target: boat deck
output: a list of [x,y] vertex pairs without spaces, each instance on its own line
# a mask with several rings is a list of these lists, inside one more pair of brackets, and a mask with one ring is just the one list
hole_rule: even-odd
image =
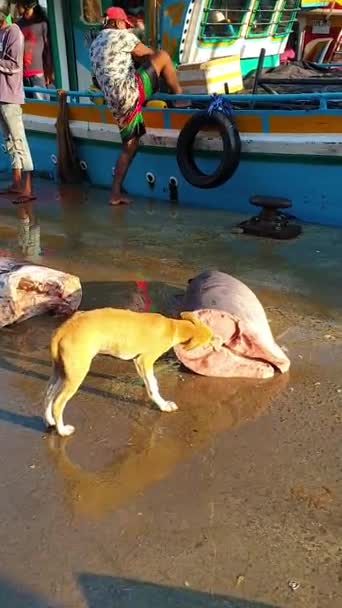
[[[240,278],[256,291],[267,311],[274,334],[288,350],[292,363],[291,374],[268,381],[249,381],[202,378],[185,373],[170,355],[156,366],[162,392],[179,403],[178,414],[161,414],[151,407],[131,365],[100,356],[65,415],[67,422],[76,423],[76,435],[66,442],[45,433],[41,417],[41,397],[49,375],[48,342],[57,319],[42,316],[1,331],[0,358],[0,485],[1,489],[0,606],[29,608],[160,608],[167,605],[182,608],[299,608],[337,608],[341,603],[341,425],[342,391],[341,368],[342,347],[341,230],[306,225],[302,236],[291,242],[275,242],[232,234],[231,229],[242,217],[225,212],[200,210],[146,200],[136,200],[131,207],[111,208],[107,205],[108,191],[63,187],[42,181],[37,186],[39,198],[36,208],[41,227],[42,256],[36,262],[79,275],[84,289],[83,307],[122,306],[128,302],[136,280],[147,280],[153,309],[167,311],[171,296],[178,294],[192,275],[207,268],[217,268]],[[0,246],[2,255],[20,256],[17,247],[15,210],[6,199],[0,201]]]

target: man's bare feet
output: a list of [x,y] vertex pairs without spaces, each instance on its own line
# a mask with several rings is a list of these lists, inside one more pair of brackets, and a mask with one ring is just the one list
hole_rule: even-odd
[[122,193],[118,193],[120,194],[112,194],[110,199],[109,204],[112,206],[117,206],[121,204],[130,204],[132,201],[128,196]]

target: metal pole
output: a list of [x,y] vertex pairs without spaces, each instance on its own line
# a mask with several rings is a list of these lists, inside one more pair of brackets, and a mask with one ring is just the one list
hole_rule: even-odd
[[260,52],[254,81],[253,86],[252,93],[254,96],[257,92],[259,81],[260,72],[262,71],[264,62],[265,54],[265,48],[262,48]]

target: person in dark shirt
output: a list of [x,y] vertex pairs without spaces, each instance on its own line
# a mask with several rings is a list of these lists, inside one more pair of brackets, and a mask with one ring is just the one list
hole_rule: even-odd
[[[53,78],[52,71],[52,63],[49,39],[49,34],[48,21],[46,13],[36,0],[22,0],[16,3],[18,11],[21,16],[17,23],[23,33],[25,41],[24,56],[24,86],[45,88],[51,84]],[[42,100],[46,99],[49,100],[49,95],[40,93],[31,93],[26,96]]]

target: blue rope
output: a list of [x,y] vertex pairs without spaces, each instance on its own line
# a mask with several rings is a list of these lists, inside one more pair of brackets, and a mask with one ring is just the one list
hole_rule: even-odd
[[214,94],[211,96],[211,100],[208,107],[208,113],[210,116],[214,112],[221,112],[231,119],[233,121],[233,109],[232,105],[228,100],[224,99],[223,95],[218,94]]

